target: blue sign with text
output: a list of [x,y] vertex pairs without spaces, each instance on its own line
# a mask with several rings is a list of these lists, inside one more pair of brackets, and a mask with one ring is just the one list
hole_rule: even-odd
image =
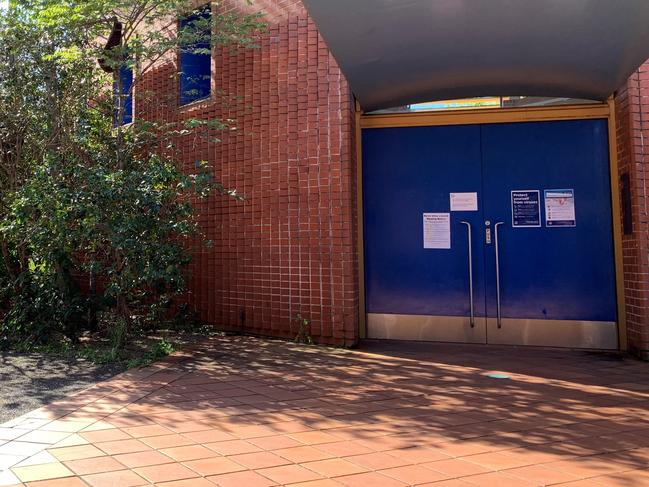
[[530,227],[541,227],[540,190],[513,190],[511,194],[512,222],[512,226],[521,228]]

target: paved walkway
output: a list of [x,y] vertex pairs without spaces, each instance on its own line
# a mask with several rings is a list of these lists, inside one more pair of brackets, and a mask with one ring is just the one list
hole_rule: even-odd
[[171,358],[144,370],[130,371],[64,400],[27,414],[0,427],[0,485],[126,487],[155,484],[172,487],[248,487],[281,485],[370,487],[416,485],[440,487],[520,487],[558,484],[566,487],[649,486],[649,364],[607,355],[482,346],[367,344],[362,351],[341,351],[247,338],[210,339],[198,350]]

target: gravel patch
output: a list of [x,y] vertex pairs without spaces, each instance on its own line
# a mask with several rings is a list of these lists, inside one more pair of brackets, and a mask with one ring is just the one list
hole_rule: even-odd
[[0,424],[85,388],[93,384],[107,379],[125,370],[125,366],[120,364],[96,365],[84,359],[78,358],[70,358],[38,353],[27,353],[1,352],[0,357]]

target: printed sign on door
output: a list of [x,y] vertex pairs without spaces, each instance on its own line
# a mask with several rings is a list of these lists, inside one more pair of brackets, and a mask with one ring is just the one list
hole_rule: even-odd
[[541,227],[540,190],[513,190],[511,194],[512,222],[512,226],[520,228]]
[[556,190],[544,190],[545,201],[546,223],[546,227],[576,227],[575,201],[574,189],[558,189]]
[[423,213],[423,225],[424,247],[426,249],[451,249],[450,222],[450,213]]

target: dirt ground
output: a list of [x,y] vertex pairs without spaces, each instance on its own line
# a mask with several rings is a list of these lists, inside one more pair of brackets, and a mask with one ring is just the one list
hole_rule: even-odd
[[79,358],[71,358],[41,353],[25,353],[3,352],[0,355],[0,425],[13,418],[87,387],[92,384],[109,378],[125,370],[125,366],[121,364],[96,365],[86,360]]

